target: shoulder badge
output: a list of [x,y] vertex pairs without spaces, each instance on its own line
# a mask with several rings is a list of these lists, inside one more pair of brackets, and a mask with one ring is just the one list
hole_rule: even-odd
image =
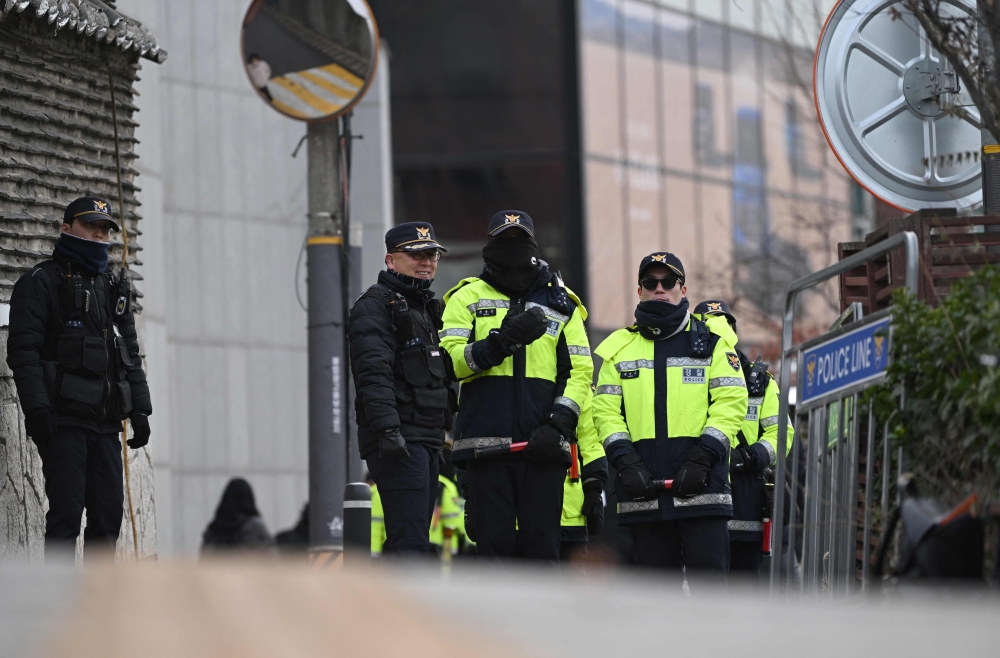
[[737,354],[730,352],[726,352],[726,356],[729,364],[735,371],[739,372],[741,368],[740,360]]

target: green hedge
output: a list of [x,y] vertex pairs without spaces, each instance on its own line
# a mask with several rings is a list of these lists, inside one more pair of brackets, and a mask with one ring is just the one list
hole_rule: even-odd
[[891,362],[886,383],[871,390],[879,422],[889,422],[891,439],[905,448],[908,470],[914,473],[919,491],[954,505],[975,491],[983,500],[1000,500],[1000,325],[1000,267],[989,266],[955,283],[948,297],[935,309],[903,289],[894,293]]

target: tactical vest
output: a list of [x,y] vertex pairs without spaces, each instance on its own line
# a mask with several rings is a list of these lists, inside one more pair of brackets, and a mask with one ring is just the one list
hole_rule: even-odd
[[[127,278],[119,279],[109,272],[93,277],[83,274],[77,264],[49,260],[38,265],[55,283],[56,294],[47,329],[43,358],[50,360],[45,369],[50,401],[56,414],[92,420],[119,421],[126,419],[133,408],[131,389],[126,377],[126,367],[134,366],[119,326],[131,318],[131,286]],[[105,320],[102,316],[96,283],[98,279],[103,279]]]
[[397,339],[397,351],[393,368],[395,381],[396,407],[401,423],[425,428],[450,430],[454,412],[457,407],[457,398],[449,385],[450,381],[446,367],[444,350],[439,346],[436,328],[427,324],[427,319],[422,312],[412,310],[404,295],[380,284],[375,284],[361,297],[373,297],[388,306],[392,320],[392,327]]

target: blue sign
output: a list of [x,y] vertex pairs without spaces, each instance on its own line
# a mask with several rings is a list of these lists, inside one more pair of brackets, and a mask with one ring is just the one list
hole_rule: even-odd
[[800,374],[799,403],[803,404],[816,399],[871,380],[882,374],[888,364],[889,338],[889,322],[887,318],[839,336],[827,342],[807,349],[803,355],[804,372]]

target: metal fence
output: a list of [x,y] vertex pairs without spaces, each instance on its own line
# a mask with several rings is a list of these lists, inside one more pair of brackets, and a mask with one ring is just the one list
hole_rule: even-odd
[[[919,261],[917,236],[905,231],[790,285],[787,295],[782,332],[778,452],[772,545],[779,551],[783,544],[786,489],[781,483],[789,482],[788,555],[776,560],[770,578],[772,595],[784,586],[788,591],[817,596],[845,596],[867,587],[873,522],[876,446],[880,444],[883,473],[880,500],[881,520],[887,517],[891,479],[884,476],[891,460],[885,427],[876,429],[870,404],[859,409],[859,399],[864,390],[884,380],[889,348],[890,308],[863,318],[858,304],[848,311],[854,321],[842,326],[847,314],[826,335],[792,346],[795,301],[800,293],[897,248],[906,248],[905,285],[916,294]],[[797,362],[796,432],[790,478],[786,477],[792,359]]]

